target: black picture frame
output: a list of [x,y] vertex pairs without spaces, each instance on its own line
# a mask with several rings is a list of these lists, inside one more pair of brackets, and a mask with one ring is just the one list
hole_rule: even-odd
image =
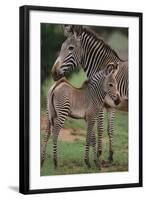
[[[29,5],[20,7],[20,136],[19,134],[20,140],[20,175],[19,184],[20,190],[19,188],[20,193],[27,194],[45,193],[60,192],[75,191],[90,190],[107,189],[122,188],[137,187],[141,187],[143,178],[142,173],[142,20],[143,18],[142,13],[134,12],[113,11],[99,10],[80,9],[68,8],[46,7],[42,6],[27,6]],[[30,128],[29,113],[30,106],[29,99],[29,92],[30,94],[29,85],[30,82],[29,77],[29,58],[30,60],[29,51],[29,44],[30,40],[29,35],[29,29],[30,11],[34,10],[49,12],[55,11],[58,12],[80,13],[91,14],[97,14],[117,16],[124,16],[139,17],[139,182],[137,183],[122,184],[89,186],[73,187],[64,188],[44,189],[37,189],[31,190],[29,186],[29,176],[30,178],[29,169],[29,154],[30,150],[29,143],[29,126]]]

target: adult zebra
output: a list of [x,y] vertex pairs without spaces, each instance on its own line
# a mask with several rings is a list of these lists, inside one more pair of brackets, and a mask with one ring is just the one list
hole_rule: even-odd
[[[128,111],[128,63],[120,59],[116,52],[93,32],[88,28],[83,27],[78,25],[64,25],[64,32],[67,37],[66,41],[62,45],[60,53],[52,69],[52,75],[54,80],[58,80],[65,75],[65,73],[69,72],[79,66],[81,66],[85,72],[88,78],[92,77],[93,75],[104,67],[105,67],[111,62],[115,63],[119,63],[119,71],[116,77],[118,84],[118,88],[121,97],[123,101],[116,109],[124,110],[123,109]],[[113,160],[113,137],[114,123],[113,125],[114,120],[115,110],[111,108],[107,105],[104,106],[107,108],[108,114],[108,124],[109,146],[109,161]],[[103,125],[104,113],[102,108],[98,115],[98,156],[100,156],[102,152],[102,140],[104,124]]]

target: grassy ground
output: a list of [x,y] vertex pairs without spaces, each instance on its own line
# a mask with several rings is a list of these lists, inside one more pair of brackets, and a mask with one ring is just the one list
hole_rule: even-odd
[[[86,129],[84,121],[80,120],[69,119],[66,121],[65,128],[61,131],[58,143],[59,166],[56,171],[53,166],[52,147],[52,141],[51,137],[47,147],[46,155],[46,159],[43,166],[41,170],[41,174],[42,176],[46,175],[69,174],[85,173],[106,172],[123,171],[127,171],[128,169],[128,128],[127,126],[128,122],[128,118],[127,114],[121,112],[116,114],[115,128],[114,143],[114,160],[112,164],[107,163],[108,153],[108,136],[105,129],[103,139],[103,154],[101,159],[102,161],[102,165],[101,170],[94,166],[92,155],[92,148],[90,151],[90,159],[92,167],[89,170],[85,165],[83,159],[84,155],[85,139],[86,133]],[[41,136],[43,139],[43,132]]]

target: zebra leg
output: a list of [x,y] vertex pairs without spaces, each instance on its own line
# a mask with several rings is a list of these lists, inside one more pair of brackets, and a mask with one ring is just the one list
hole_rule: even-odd
[[98,145],[97,149],[98,147],[97,152],[97,156],[100,164],[100,157],[102,153],[102,143],[104,128],[104,112],[102,108],[98,113],[97,118],[97,124],[98,138]]
[[61,128],[62,127],[58,125],[57,122],[56,122],[52,128],[53,142],[53,156],[54,168],[57,168],[58,166],[57,151],[57,146],[58,136]]
[[89,148],[91,143],[92,145],[91,141],[93,129],[95,123],[95,119],[91,119],[90,116],[88,121],[87,119],[87,134],[86,139],[85,154],[84,159],[85,163],[89,169],[90,167],[91,169],[91,166],[89,160]]
[[45,156],[47,144],[51,133],[51,124],[48,120],[47,122],[47,126],[44,134],[42,147],[41,152],[41,166],[42,168],[45,158]]
[[61,105],[59,105],[61,109],[59,111],[57,115],[59,115],[56,117],[58,118],[54,120],[54,125],[52,129],[53,141],[53,155],[54,167],[57,168],[58,166],[57,151],[57,142],[59,133],[61,129],[64,125],[65,120],[68,115],[70,108],[70,107],[69,103],[65,102],[67,104],[63,105],[65,104]]
[[113,160],[113,139],[114,125],[115,111],[114,109],[108,109],[108,114],[107,112],[108,116],[108,125],[107,129],[109,137],[109,157],[108,158],[109,162],[112,162]]
[[90,140],[90,143],[93,149],[93,152],[94,162],[96,166],[100,166],[99,165],[97,158],[96,144],[96,137],[94,132],[92,132]]

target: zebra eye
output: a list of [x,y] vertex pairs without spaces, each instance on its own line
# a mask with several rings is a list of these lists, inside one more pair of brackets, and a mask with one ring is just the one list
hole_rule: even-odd
[[68,49],[69,50],[71,51],[75,48],[73,46],[69,46]]
[[113,87],[113,84],[110,83],[109,86],[112,87]]

